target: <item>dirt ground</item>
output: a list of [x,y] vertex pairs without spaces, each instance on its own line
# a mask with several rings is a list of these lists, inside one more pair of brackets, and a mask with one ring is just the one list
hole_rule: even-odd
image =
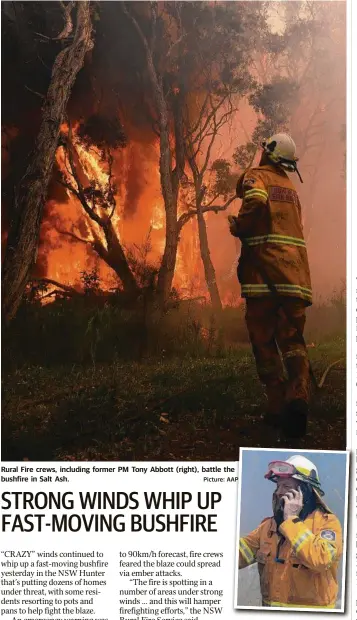
[[[240,447],[269,447],[315,449],[346,449],[346,412],[345,361],[340,362],[330,371],[323,388],[313,394],[307,437],[293,443],[283,438],[279,432],[264,425],[261,417],[265,408],[265,396],[257,378],[252,356],[248,347],[242,347],[240,351],[223,358],[151,360],[140,363],[116,363],[84,368],[79,366],[46,368],[37,366],[21,368],[3,377],[2,428],[2,460],[194,460],[238,460]],[[319,379],[328,364],[345,355],[343,340],[329,343],[309,351],[315,374]]]

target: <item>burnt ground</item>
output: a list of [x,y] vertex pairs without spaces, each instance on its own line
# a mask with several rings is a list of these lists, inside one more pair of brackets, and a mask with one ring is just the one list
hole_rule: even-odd
[[[2,429],[2,460],[173,460],[238,460],[240,447],[270,447],[333,450],[346,449],[346,400],[345,361],[341,362],[331,370],[322,389],[313,396],[308,432],[305,438],[293,443],[282,438],[278,432],[267,427],[262,423],[261,416],[264,411],[265,398],[258,381],[249,347],[242,346],[240,350],[220,358],[152,359],[143,363],[119,362],[88,367],[68,366],[46,368],[38,366],[23,367],[3,377]],[[318,380],[329,363],[345,356],[345,342],[341,339],[310,349],[310,357]]]

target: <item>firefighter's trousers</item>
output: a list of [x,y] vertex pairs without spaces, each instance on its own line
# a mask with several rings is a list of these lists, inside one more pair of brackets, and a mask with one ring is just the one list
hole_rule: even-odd
[[[301,399],[308,403],[310,387],[310,368],[303,333],[306,319],[304,302],[297,298],[282,296],[254,297],[246,298],[246,322],[260,380],[265,386],[268,399],[268,412],[273,414],[280,413],[285,404],[297,399]],[[284,365],[286,370],[287,380],[284,376]]]

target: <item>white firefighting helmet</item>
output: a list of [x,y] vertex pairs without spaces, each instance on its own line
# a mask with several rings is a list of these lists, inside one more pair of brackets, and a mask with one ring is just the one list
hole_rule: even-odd
[[297,172],[301,182],[303,181],[297,168],[297,163],[298,159],[296,155],[296,145],[292,138],[288,134],[282,133],[276,133],[267,140],[262,142],[262,146],[265,152],[271,161],[281,166],[289,171]]
[[276,483],[279,478],[286,478],[291,477],[311,485],[312,489],[314,492],[319,503],[329,512],[331,511],[322,499],[324,492],[322,489],[317,468],[310,460],[305,457],[300,455],[296,455],[288,458],[286,461],[274,461],[268,464],[268,472],[264,477]]

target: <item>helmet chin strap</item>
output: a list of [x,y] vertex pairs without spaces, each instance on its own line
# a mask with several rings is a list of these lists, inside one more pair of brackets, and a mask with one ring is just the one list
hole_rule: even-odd
[[297,167],[297,163],[293,160],[285,159],[281,157],[274,156],[274,150],[276,143],[273,142],[274,146],[273,148],[268,148],[272,145],[267,145],[266,141],[262,142],[262,147],[264,151],[272,162],[276,164],[285,164],[288,170],[296,172],[298,175],[300,182],[303,183],[303,180],[299,171]]
[[288,167],[288,169],[297,173],[299,178],[300,182],[303,183],[303,180],[297,167],[297,165],[296,161],[288,160],[283,158],[279,158],[279,162],[277,163],[284,164]]
[[294,167],[295,171],[298,175],[300,182],[303,183],[303,181],[299,171],[297,167],[296,162]]

